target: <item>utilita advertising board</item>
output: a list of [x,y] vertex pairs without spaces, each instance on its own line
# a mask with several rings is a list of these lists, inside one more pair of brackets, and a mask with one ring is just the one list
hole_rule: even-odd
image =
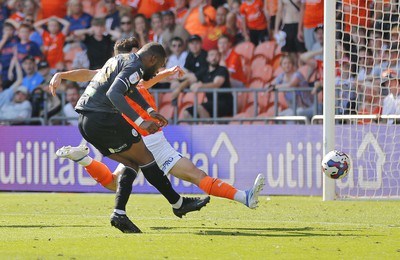
[[[322,195],[322,175],[321,171],[322,149],[322,126],[286,125],[255,125],[251,126],[231,125],[216,126],[168,126],[163,130],[167,139],[175,149],[188,158],[199,168],[212,177],[217,177],[239,189],[246,189],[252,186],[254,180],[258,173],[262,173],[266,179],[266,185],[261,194],[266,195]],[[67,145],[77,145],[86,143],[75,126],[17,126],[13,127],[0,127],[0,191],[41,191],[64,192],[109,192],[90,177],[83,167],[70,160],[56,157],[55,152],[59,147]],[[367,164],[362,160],[353,166],[349,176],[337,182],[342,189],[358,187],[376,194],[377,190],[382,194],[391,190],[386,190],[382,170],[389,167],[385,154],[393,149],[400,150],[399,144],[385,147],[380,146],[380,132],[387,134],[392,130],[382,126],[378,129],[370,128],[368,133],[349,128],[337,132],[342,142],[348,140],[350,149],[347,151],[352,158],[362,158],[362,153],[367,151],[369,156],[380,159]],[[196,186],[169,175],[173,188],[180,193],[204,193]],[[133,193],[158,193],[145,179],[140,173],[133,184]],[[89,144],[90,156],[104,163],[113,171],[116,167],[117,163],[103,156]],[[355,172],[363,173],[360,179]]]

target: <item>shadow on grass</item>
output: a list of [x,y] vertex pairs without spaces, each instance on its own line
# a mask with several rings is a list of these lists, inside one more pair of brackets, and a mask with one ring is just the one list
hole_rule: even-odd
[[329,237],[336,236],[351,237],[358,236],[361,234],[353,233],[348,233],[344,234],[339,232],[353,232],[356,230],[326,230],[316,229],[311,227],[293,228],[227,228],[205,227],[153,227],[150,229],[157,230],[168,230],[177,231],[185,229],[185,230],[189,230],[193,229],[200,230],[193,233],[199,235],[226,236],[254,236],[261,237],[259,236],[270,237]]
[[91,227],[99,227],[99,225],[0,225],[0,229],[3,228],[66,228],[66,227],[70,228],[74,228]]

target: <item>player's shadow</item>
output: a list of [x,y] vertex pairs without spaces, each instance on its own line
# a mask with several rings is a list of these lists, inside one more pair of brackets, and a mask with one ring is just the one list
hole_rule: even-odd
[[187,230],[194,229],[198,230],[193,234],[200,235],[227,236],[244,236],[267,237],[322,237],[341,236],[345,237],[352,236],[357,236],[360,234],[348,233],[344,234],[339,232],[352,232],[357,231],[353,229],[351,230],[328,230],[316,229],[311,227],[293,228],[250,228],[233,228],[201,227],[153,227],[150,229],[159,230],[177,230],[181,229],[185,229],[185,233],[187,233]]
[[94,225],[44,225],[39,224],[35,225],[0,225],[0,229],[3,228],[67,228],[65,227],[71,228],[75,228],[94,227],[100,227],[97,225],[98,226]]

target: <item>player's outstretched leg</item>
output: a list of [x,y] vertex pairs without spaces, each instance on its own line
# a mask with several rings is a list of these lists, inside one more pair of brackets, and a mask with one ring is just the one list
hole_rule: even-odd
[[85,145],[81,145],[76,147],[70,146],[64,146],[57,150],[56,153],[57,156],[62,158],[66,158],[78,163],[86,158],[86,157],[89,153],[90,152],[88,147]]
[[198,211],[207,204],[208,204],[210,200],[210,196],[208,196],[204,198],[196,197],[183,197],[183,201],[181,207],[177,209],[173,208],[173,212],[176,216],[180,218],[190,212],[194,211]]
[[81,145],[76,147],[70,146],[64,146],[56,151],[56,155],[61,158],[66,158],[72,160],[85,167],[85,169],[89,174],[95,180],[103,186],[108,189],[112,191],[116,191],[117,175],[114,175],[106,165],[92,158],[88,155],[90,150],[86,145]]
[[260,192],[262,191],[265,184],[265,178],[262,174],[258,174],[257,178],[255,180],[253,187],[250,189],[245,191],[246,193],[246,206],[247,206],[252,209],[258,207],[258,197]]
[[[264,177],[260,174],[252,188],[246,191],[237,189],[233,186],[225,182],[218,178],[214,178],[209,176],[203,171],[197,168],[188,158],[182,157],[173,165],[169,172],[172,175],[178,178],[192,183],[196,185],[206,193],[210,195],[237,201],[243,204],[252,209],[257,207],[257,203],[259,192],[261,191],[264,184]],[[172,146],[170,150],[173,150]],[[153,153],[157,154],[156,152]]]

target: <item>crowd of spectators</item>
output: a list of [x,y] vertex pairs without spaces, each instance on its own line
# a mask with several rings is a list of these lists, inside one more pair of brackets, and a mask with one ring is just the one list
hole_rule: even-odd
[[[172,77],[156,85],[154,89],[171,89],[171,101],[182,95],[183,90],[197,92],[203,89],[227,88],[242,89],[249,88],[251,81],[249,67],[251,62],[236,51],[236,47],[244,43],[250,43],[254,48],[267,42],[274,42],[275,55],[266,60],[265,65],[273,67],[273,78],[261,82],[262,87],[272,85],[278,90],[283,88],[310,87],[310,92],[285,92],[285,105],[279,107],[276,115],[304,115],[309,119],[316,113],[322,113],[323,10],[324,0],[99,0],[0,0],[0,63],[1,67],[0,96],[0,119],[65,116],[68,124],[77,125],[72,118],[77,116],[72,109],[86,83],[76,85],[68,82],[56,98],[48,94],[48,84],[52,76],[58,71],[83,68],[98,69],[112,56],[115,41],[135,36],[142,45],[152,41],[163,44],[169,56],[165,68],[180,66],[187,71],[183,78]],[[335,85],[340,86],[338,112],[344,114],[368,114],[368,101],[373,103],[373,113],[391,113],[397,109],[379,109],[379,105],[399,107],[400,99],[393,82],[398,82],[400,65],[399,58],[399,14],[398,1],[337,0],[337,79]],[[218,117],[233,117],[237,111],[232,110],[234,100],[231,93],[218,93],[217,102]],[[213,96],[209,92],[196,109],[199,118],[213,117]],[[193,117],[193,108],[186,107],[181,116],[187,119]],[[18,107],[20,114],[10,113],[10,106]],[[314,104],[314,95],[318,95],[318,104]]]

